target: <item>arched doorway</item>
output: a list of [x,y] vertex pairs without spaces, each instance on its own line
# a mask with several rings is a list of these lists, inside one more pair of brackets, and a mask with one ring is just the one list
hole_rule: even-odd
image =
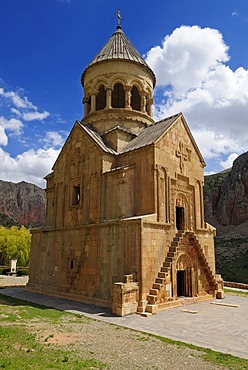
[[188,254],[181,254],[178,259],[176,263],[176,279],[177,297],[191,297],[193,296],[192,281],[192,262]]
[[175,217],[175,225],[177,230],[180,231],[186,230],[188,227],[188,213],[187,215],[188,209],[186,197],[182,194],[178,194],[177,199],[176,197]]

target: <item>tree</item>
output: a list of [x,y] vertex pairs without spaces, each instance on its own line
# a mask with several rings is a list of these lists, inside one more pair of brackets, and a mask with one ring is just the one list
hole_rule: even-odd
[[14,258],[18,259],[18,265],[23,267],[27,267],[29,263],[29,259],[31,242],[31,234],[29,229],[27,229],[23,226],[19,227],[13,226],[10,228],[6,228],[0,225],[0,265],[9,265],[9,259]]

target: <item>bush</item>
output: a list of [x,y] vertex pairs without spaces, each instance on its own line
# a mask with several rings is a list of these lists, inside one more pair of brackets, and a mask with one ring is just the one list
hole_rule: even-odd
[[17,269],[17,276],[24,276],[29,275],[29,269]]
[[8,268],[0,268],[0,275],[7,275],[7,273],[11,270]]

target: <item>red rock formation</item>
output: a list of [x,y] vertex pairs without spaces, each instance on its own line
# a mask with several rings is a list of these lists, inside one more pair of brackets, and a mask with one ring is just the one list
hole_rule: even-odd
[[1,213],[15,220],[19,223],[27,227],[39,227],[43,226],[45,218],[45,206],[46,208],[45,190],[44,190],[33,184],[28,183],[24,182],[16,183],[7,182],[0,180],[0,213]]
[[206,190],[205,193],[205,217],[207,221],[212,221],[214,217],[220,225],[228,226],[231,225],[240,225],[248,220],[248,151],[238,157],[234,162],[231,170],[205,177]]

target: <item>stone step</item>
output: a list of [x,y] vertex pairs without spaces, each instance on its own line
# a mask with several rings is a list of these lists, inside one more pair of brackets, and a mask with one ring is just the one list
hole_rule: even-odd
[[157,306],[157,310],[159,310],[168,309],[168,308],[181,306],[181,302],[177,300],[178,301],[172,301],[160,303]]
[[155,304],[157,300],[157,296],[153,295],[149,295],[151,294],[147,295],[147,298],[148,304]]
[[158,295],[159,290],[157,289],[152,289],[154,288],[150,289],[150,293],[148,294],[153,295]]
[[164,284],[164,280],[166,279],[162,278],[158,278],[158,276],[155,280],[155,283],[158,283],[163,285]]
[[176,252],[178,250],[177,246],[170,246],[169,248],[169,252]]
[[166,260],[167,261],[163,262],[163,267],[168,268],[170,268],[171,264],[170,262]]
[[163,286],[163,284],[157,283],[153,283],[153,289],[157,289],[159,292]]
[[160,278],[164,278],[165,280],[166,276],[166,273],[164,272],[158,272],[158,277]]
[[179,241],[172,241],[171,244],[171,246],[176,247],[177,247],[179,243],[177,242]]
[[157,306],[156,304],[152,305],[153,304],[148,304],[146,308],[146,312],[153,314],[156,314],[157,312]]
[[175,254],[175,252],[171,252],[169,251],[167,255],[167,257],[169,257],[174,258]]
[[163,272],[167,274],[168,274],[168,267],[163,267],[165,266],[161,267],[161,272]]

